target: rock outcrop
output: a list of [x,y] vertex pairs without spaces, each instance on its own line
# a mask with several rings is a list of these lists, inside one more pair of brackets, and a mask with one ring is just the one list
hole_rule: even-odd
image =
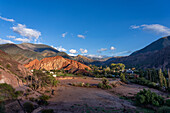
[[30,71],[27,69],[21,64],[13,60],[11,56],[4,52],[0,50],[0,83],[6,83],[11,85],[15,88],[18,88],[23,85],[22,82],[22,80],[21,79],[25,77],[27,75],[31,75]]
[[32,61],[27,64],[25,64],[25,67],[31,70],[31,69],[35,69],[39,70],[43,69],[48,70],[58,70],[62,69],[67,70],[72,73],[76,73],[76,72],[81,70],[85,70],[86,68],[90,70],[92,68],[88,67],[88,66],[76,61],[64,58],[60,56],[57,56],[53,57],[45,58],[41,60],[40,61],[36,59]]

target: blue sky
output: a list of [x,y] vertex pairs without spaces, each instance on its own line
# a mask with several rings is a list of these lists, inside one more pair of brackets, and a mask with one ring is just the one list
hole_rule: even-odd
[[132,52],[136,50],[140,49],[163,36],[170,35],[170,9],[169,7],[170,1],[166,0],[143,0],[139,2],[139,0],[49,0],[0,0],[0,43],[19,43],[26,42],[37,43],[41,43],[49,45],[73,55],[82,54],[87,54],[93,56],[97,55],[118,56],[128,55]]

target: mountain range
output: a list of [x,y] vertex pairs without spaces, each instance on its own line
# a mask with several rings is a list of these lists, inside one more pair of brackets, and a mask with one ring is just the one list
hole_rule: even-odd
[[169,59],[170,53],[170,36],[168,36],[159,39],[153,42],[144,48],[134,52],[130,55],[129,56],[117,57],[107,57],[102,59],[100,58],[93,58],[87,55],[85,56],[80,55],[76,56],[70,56],[66,53],[65,52],[61,52],[50,46],[42,44],[23,43],[21,44],[1,44],[0,46],[0,50],[1,50],[9,54],[13,60],[14,60],[22,64],[27,64],[31,61],[35,60],[36,58],[39,62],[40,61],[45,58],[58,56],[62,56],[62,57],[70,60],[74,60],[78,62],[82,63],[86,65],[92,64],[97,65],[109,65],[112,63],[124,63],[127,67],[148,68],[170,68],[170,57]]
[[41,60],[42,59],[48,57],[59,56],[63,56],[65,58],[69,58],[70,56],[63,52],[60,52],[52,47],[47,45],[41,44],[35,44],[27,43],[24,43],[20,44],[4,44],[0,45],[0,50],[1,50],[7,53],[12,56],[13,56],[14,59],[19,62],[23,64],[27,63],[35,59]]
[[170,36],[169,36],[158,39],[142,49],[139,50],[134,52],[130,55],[125,57],[115,58],[111,58],[104,62],[105,65],[113,63],[123,63],[129,67],[146,68],[170,68]]

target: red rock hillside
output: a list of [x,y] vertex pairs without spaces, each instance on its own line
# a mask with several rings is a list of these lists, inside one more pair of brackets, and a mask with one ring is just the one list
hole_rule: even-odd
[[83,64],[76,61],[64,58],[60,56],[57,56],[53,57],[45,58],[41,60],[40,61],[36,59],[32,61],[27,64],[25,64],[25,67],[31,70],[31,69],[35,69],[39,70],[43,69],[48,70],[59,70],[61,69],[68,70],[68,72],[73,73],[77,73],[79,71],[85,70],[86,68],[90,70],[91,68]]
[[27,69],[21,64],[13,60],[11,56],[4,52],[0,50],[0,83],[6,83],[11,85],[15,88],[20,89],[23,85],[23,84],[21,79],[28,75],[32,75],[31,74],[28,69]]

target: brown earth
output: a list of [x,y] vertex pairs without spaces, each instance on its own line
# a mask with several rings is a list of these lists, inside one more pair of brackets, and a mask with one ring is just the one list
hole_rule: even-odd
[[[102,81],[100,79],[96,79],[85,77],[68,77],[64,78],[60,78],[57,80],[60,80],[60,84],[55,90],[55,95],[49,100],[49,104],[48,106],[39,108],[34,111],[39,111],[43,109],[54,109],[55,113],[78,113],[83,112],[96,113],[101,112],[99,113],[107,112],[120,113],[126,111],[127,113],[130,109],[132,113],[139,108],[135,106],[132,102],[128,101],[129,100],[120,99],[120,97],[125,96],[129,97],[133,95],[133,96],[138,92],[144,88],[148,89],[148,87],[134,84],[125,84],[121,83],[118,79],[114,80],[110,79],[110,83],[116,82],[120,85],[109,90],[103,90],[99,88],[92,88],[80,87],[72,86],[69,84],[74,83],[78,83],[82,82],[92,84],[97,84]],[[158,94],[166,97],[167,94],[157,90],[153,89],[150,90]]]
[[85,67],[86,68],[90,70],[90,67],[87,66],[83,64],[76,61],[64,58],[60,56],[55,56],[57,57],[53,57],[45,58],[41,60],[40,61],[36,59],[32,61],[27,64],[25,64],[25,67],[31,70],[31,69],[35,69],[39,70],[43,69],[48,70],[58,70],[62,69],[67,70],[72,73],[73,73],[83,70],[85,71]]
[[4,52],[0,50],[0,83],[5,83],[10,84],[15,88],[19,88],[22,84],[22,80],[19,78],[23,78],[27,75],[31,75],[31,73],[21,64],[15,61],[11,58],[11,56]]
[[[133,96],[138,92],[143,89],[143,88],[148,89],[148,87],[134,84],[125,84],[119,81],[119,79],[113,80],[114,79],[109,79],[110,83],[117,83],[118,85],[109,90],[105,90],[98,88],[92,88],[82,87],[72,86],[69,84],[74,83],[78,83],[82,82],[92,84],[97,84],[102,81],[100,80],[102,79],[97,79],[86,77],[60,77],[56,79],[60,81],[60,83],[57,88],[53,88],[55,91],[54,95],[48,100],[49,104],[49,105],[36,108],[32,113],[41,113],[42,108],[43,109],[53,109],[55,113],[102,113],[106,112],[111,113],[120,113],[125,112],[136,113],[136,110],[141,110],[141,108],[135,106],[132,101],[127,100],[119,98],[124,96],[129,97]],[[11,112],[12,111],[11,110],[15,111],[16,109],[20,112],[18,113],[23,113],[23,112],[16,102],[6,105],[7,109],[8,108],[12,107],[14,109],[11,109],[7,110],[12,113],[16,113],[16,112]],[[155,92],[160,95],[161,95],[165,97],[169,94],[167,94],[163,92],[151,88],[150,87],[151,91]],[[24,100],[20,102],[22,103],[26,102],[29,100]],[[143,113],[143,111],[139,112]]]

